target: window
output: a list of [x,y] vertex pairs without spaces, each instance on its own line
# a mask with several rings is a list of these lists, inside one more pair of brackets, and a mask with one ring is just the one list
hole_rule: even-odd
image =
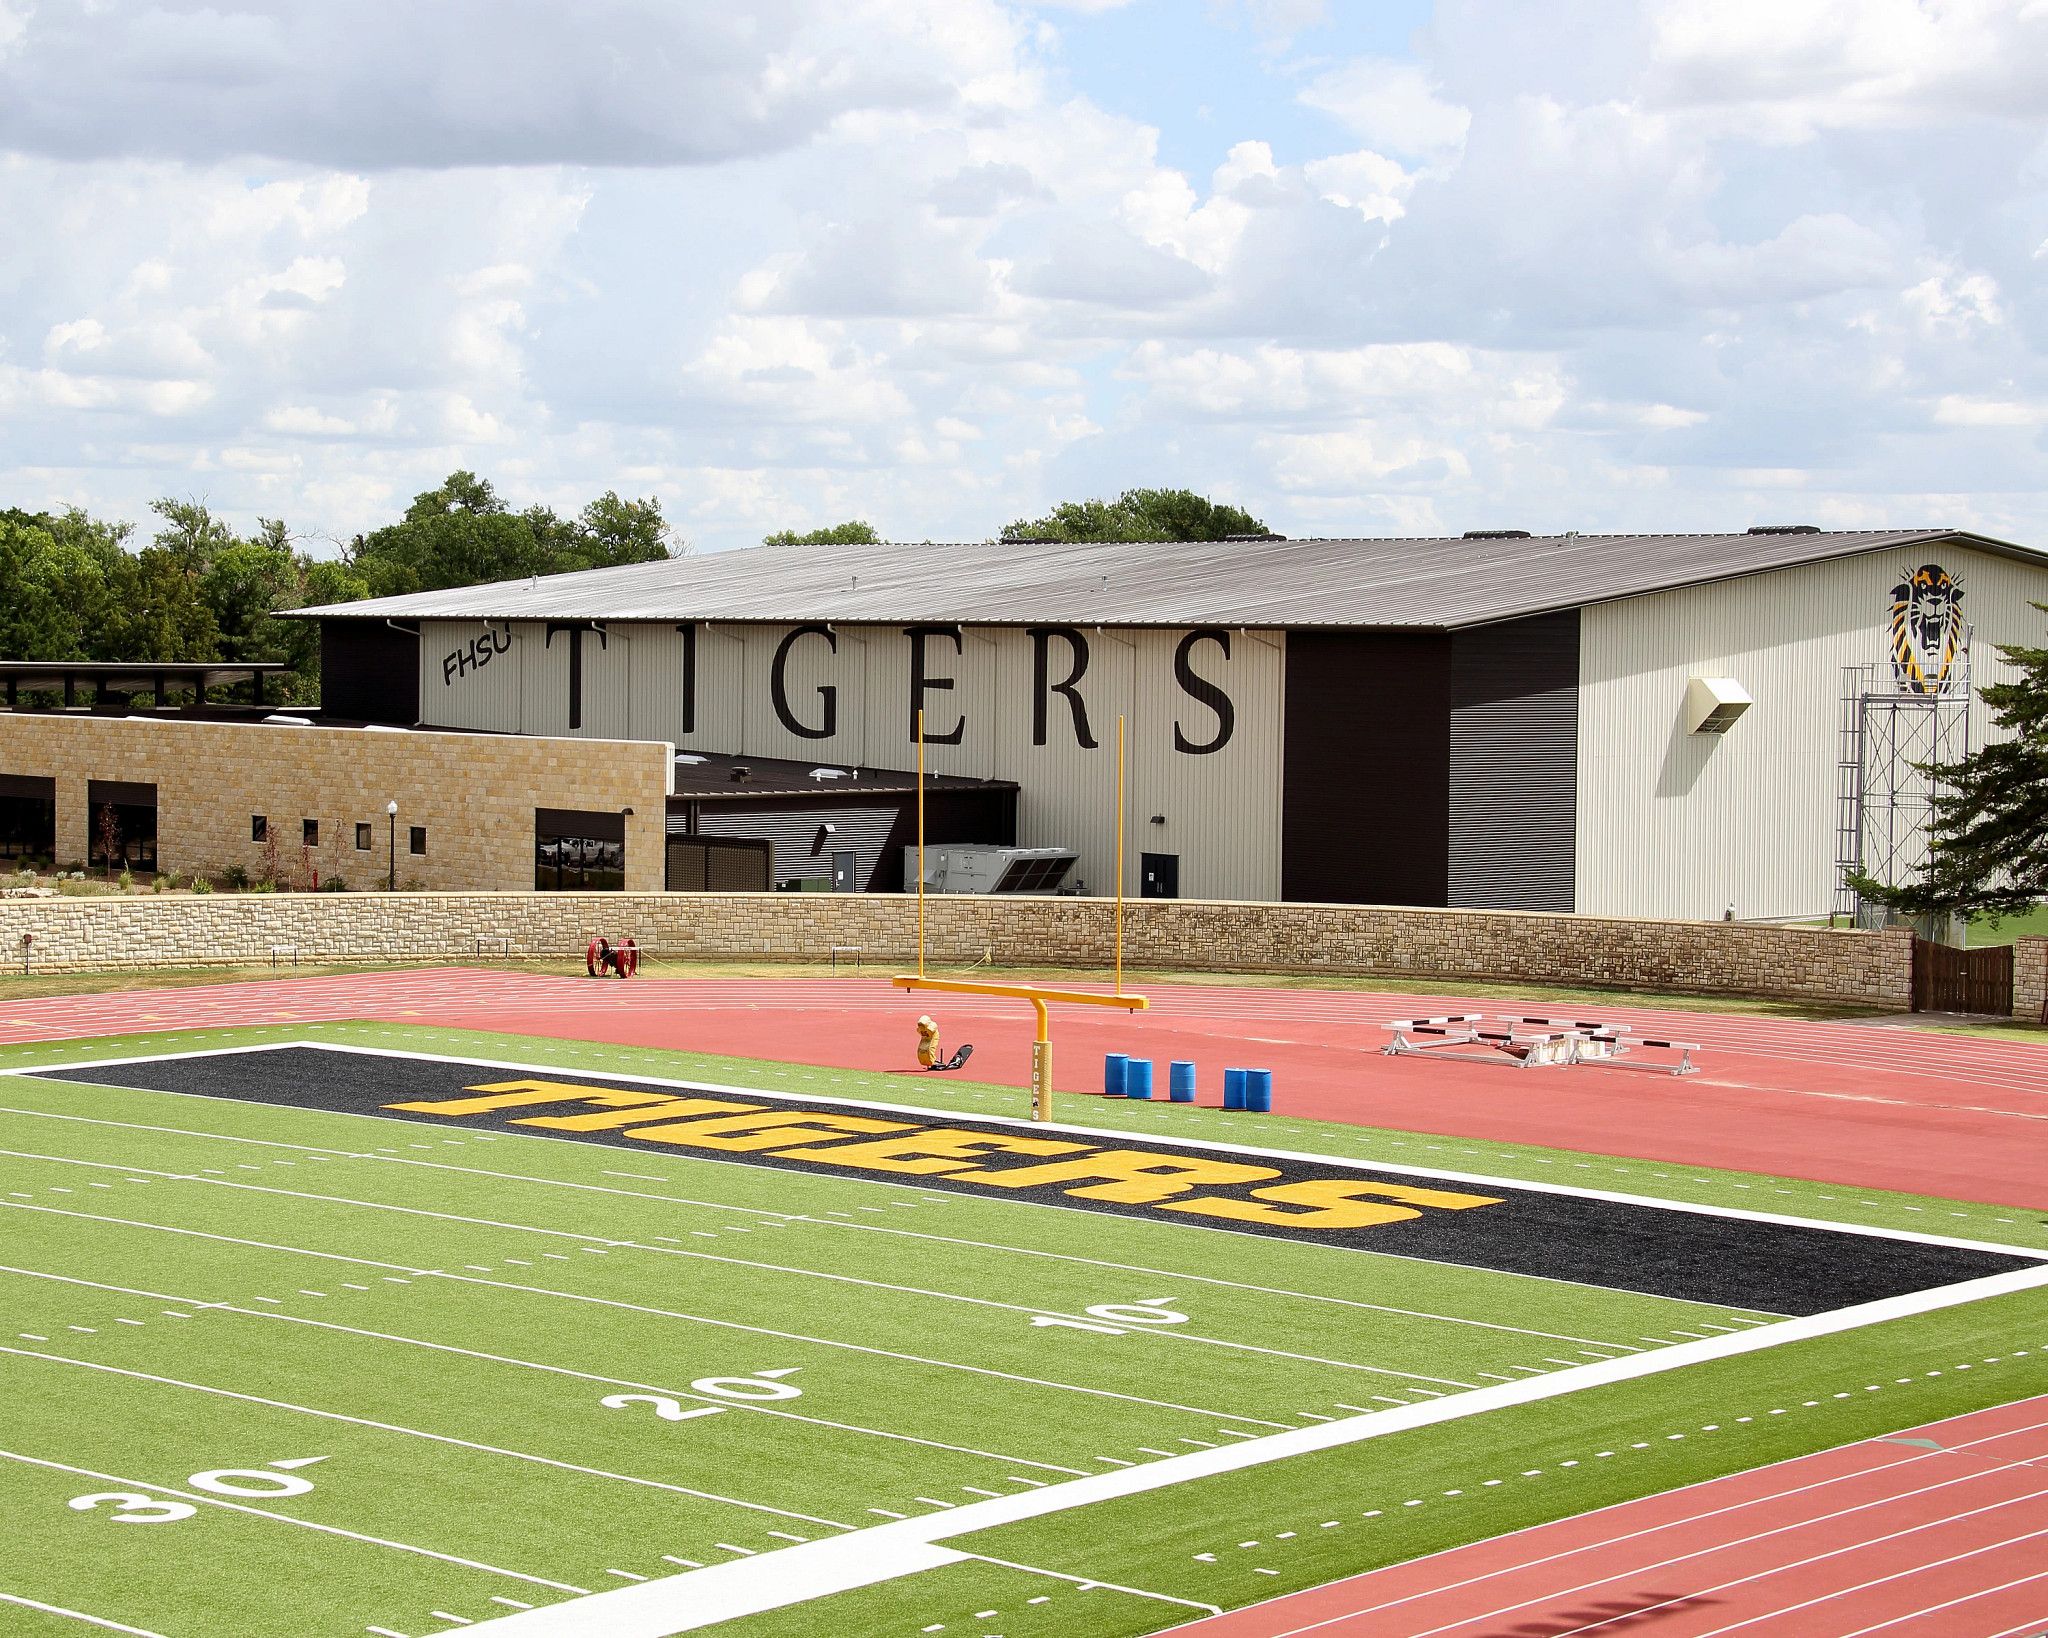
[[373,827],[370,823],[358,822],[355,826],[355,846],[357,850],[367,851],[374,846]]
[[267,817],[262,815],[254,815],[251,820],[251,839],[253,843],[261,843],[267,840]]
[[319,821],[315,819],[304,819],[302,823],[302,844],[307,847],[314,847],[319,845]]
[[427,853],[427,829],[423,826],[412,826],[409,830],[409,851],[412,855],[423,856]]
[[536,810],[535,886],[540,890],[623,890],[625,883],[624,817],[618,813],[541,809]]

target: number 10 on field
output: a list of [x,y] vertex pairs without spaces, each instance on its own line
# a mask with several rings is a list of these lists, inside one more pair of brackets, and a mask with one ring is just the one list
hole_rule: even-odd
[[1165,1307],[1169,1298],[1141,1299],[1133,1303],[1105,1303],[1088,1306],[1084,1311],[1096,1321],[1113,1321],[1118,1323],[1097,1323],[1070,1317],[1043,1315],[1032,1317],[1032,1327],[1057,1327],[1114,1335],[1127,1334],[1132,1327],[1170,1325],[1186,1323],[1188,1316]]

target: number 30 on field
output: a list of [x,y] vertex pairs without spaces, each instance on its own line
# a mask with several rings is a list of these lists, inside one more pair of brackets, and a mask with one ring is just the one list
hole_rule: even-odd
[[[277,1472],[265,1468],[208,1470],[188,1476],[186,1483],[194,1489],[225,1497],[249,1499],[271,1499],[303,1495],[314,1488],[313,1482],[289,1471]],[[129,1492],[104,1492],[73,1497],[67,1504],[73,1511],[90,1512],[109,1507],[111,1522],[137,1524],[175,1522],[192,1517],[199,1511],[192,1504],[163,1497]],[[325,1457],[279,1459],[269,1467],[288,1470],[314,1464]]]

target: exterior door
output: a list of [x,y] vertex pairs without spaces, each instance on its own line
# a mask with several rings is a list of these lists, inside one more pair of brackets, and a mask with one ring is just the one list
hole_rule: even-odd
[[858,852],[853,850],[835,850],[832,855],[833,888],[835,892],[855,892],[861,890],[858,875]]
[[1140,897],[1145,898],[1173,899],[1178,897],[1178,855],[1155,853],[1142,853],[1141,858]]

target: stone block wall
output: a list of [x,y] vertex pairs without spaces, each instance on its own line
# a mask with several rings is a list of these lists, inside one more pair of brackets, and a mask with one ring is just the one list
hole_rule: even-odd
[[[157,786],[158,868],[183,874],[217,871],[235,863],[256,871],[264,850],[252,837],[252,817],[263,815],[279,839],[279,864],[295,871],[300,864],[304,820],[318,820],[320,837],[310,859],[324,879],[339,874],[354,887],[383,886],[392,865],[389,802],[396,800],[396,874],[435,889],[519,890],[533,887],[535,807],[616,812],[628,807],[626,860],[628,888],[652,892],[663,886],[665,807],[672,751],[659,742],[293,727],[255,722],[205,722],[0,711],[0,773],[55,778],[58,867],[89,858],[89,779],[145,782]],[[409,851],[413,826],[427,829],[425,854]],[[369,824],[369,849],[356,848],[358,824]]]
[[[272,945],[295,944],[302,961],[461,961],[508,940],[512,954],[574,960],[593,935],[632,936],[652,955],[667,958],[824,961],[834,946],[858,945],[869,967],[915,960],[918,910],[915,896],[847,894],[427,894],[262,895],[111,899],[0,900],[0,959],[18,970],[25,933],[34,970],[98,970],[267,961]],[[1911,935],[1718,923],[1630,921],[1575,916],[1357,906],[1154,900],[1126,906],[1126,964],[1134,968],[1388,976],[1444,987],[1480,980],[1780,997],[1907,1010],[1911,991]],[[1115,943],[1114,903],[1094,898],[928,897],[927,946],[931,961],[952,968],[976,962],[1050,969],[1109,966]],[[2048,940],[2032,940],[2036,975]]]
[[2048,1024],[2048,937],[2024,936],[2015,940],[2013,1016],[2017,1021]]

